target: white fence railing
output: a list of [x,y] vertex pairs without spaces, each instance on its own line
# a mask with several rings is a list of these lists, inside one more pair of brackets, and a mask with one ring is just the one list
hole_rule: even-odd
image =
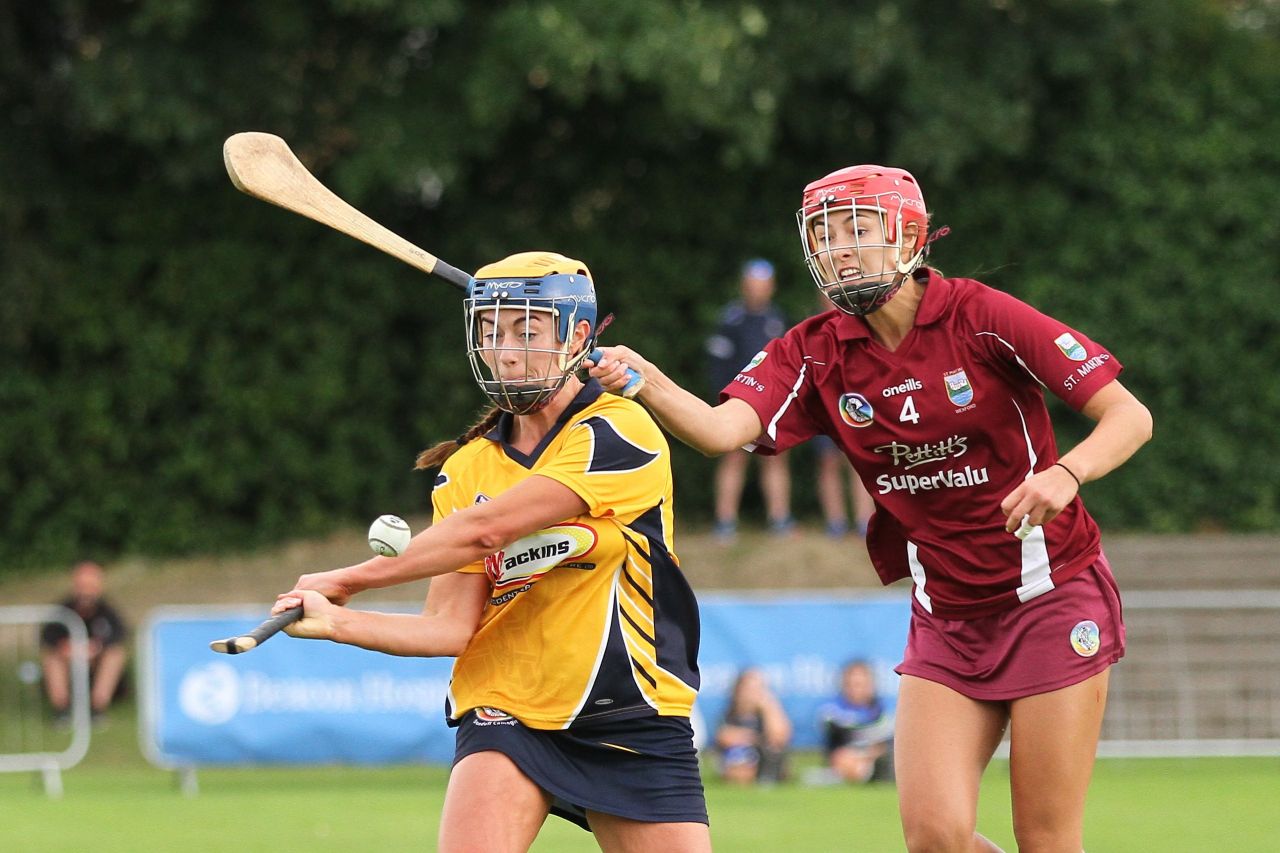
[[88,640],[85,622],[73,611],[60,606],[0,606],[0,772],[38,772],[42,775],[45,792],[49,797],[60,797],[62,793],[61,771],[74,767],[87,753],[90,741],[89,674],[87,655],[73,655],[71,662],[71,711],[68,734],[53,731],[46,720],[42,688],[40,634],[43,624],[54,622],[66,625],[73,647],[86,648]]
[[1137,591],[1123,594],[1127,639],[1127,655],[1112,671],[1108,705],[1098,754],[1108,756],[1179,756],[1280,755],[1280,590],[1227,590],[1219,591]]

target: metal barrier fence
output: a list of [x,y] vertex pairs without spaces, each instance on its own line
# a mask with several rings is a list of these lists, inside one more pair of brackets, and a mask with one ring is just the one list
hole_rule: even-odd
[[[1280,589],[1122,591],[1127,635],[1126,657],[1111,671],[1109,697],[1097,754],[1106,757],[1280,756]],[[864,592],[845,595],[828,591],[754,591],[730,596],[742,600],[773,603],[809,596],[835,603],[871,600]],[[810,721],[785,690],[780,693],[798,731]],[[900,644],[889,657],[878,683],[891,690],[896,681],[888,667],[900,660]],[[704,683],[700,704],[713,711],[712,703],[704,701],[716,688],[706,677],[713,668],[703,655]],[[828,646],[824,656],[831,665],[849,656],[847,646]],[[815,611],[810,616],[791,620],[795,625],[823,618]],[[775,686],[785,674],[766,667]],[[997,754],[1008,756],[1007,737]],[[760,626],[758,615],[746,621],[754,628]],[[704,605],[716,595],[701,594]],[[708,713],[707,723],[714,724],[716,713]]]
[[45,623],[60,623],[67,627],[73,647],[86,648],[88,641],[86,626],[77,613],[62,606],[0,606],[0,772],[37,772],[41,774],[46,795],[56,798],[63,794],[61,772],[75,766],[87,753],[91,736],[89,700],[89,669],[86,655],[72,655],[70,671],[71,711],[68,730],[56,730],[46,718],[42,686],[40,631]]
[[1280,755],[1280,590],[1226,590],[1222,591],[1142,591],[1123,594],[1128,641],[1126,657],[1112,671],[1107,711],[1098,754],[1108,756]]

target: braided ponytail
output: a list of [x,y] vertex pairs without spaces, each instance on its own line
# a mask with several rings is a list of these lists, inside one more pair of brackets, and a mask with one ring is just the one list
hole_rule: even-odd
[[495,406],[486,411],[483,416],[458,438],[441,442],[421,452],[416,459],[415,470],[438,468],[459,448],[474,439],[487,433],[496,426],[504,411]]

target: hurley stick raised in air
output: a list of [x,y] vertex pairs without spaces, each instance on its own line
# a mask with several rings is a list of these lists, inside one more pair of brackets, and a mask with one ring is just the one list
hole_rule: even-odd
[[381,225],[340,198],[310,173],[281,137],[261,132],[241,132],[228,137],[223,146],[224,163],[233,184],[244,193],[306,217],[355,238],[424,272],[438,277],[465,292],[470,279],[468,274],[442,261]]
[[[224,163],[233,184],[246,194],[311,219],[361,241],[445,282],[466,293],[471,278],[469,274],[441,260],[386,228],[350,205],[322,184],[301,162],[282,138],[264,132],[241,132],[228,137],[223,146]],[[619,393],[625,397],[633,397],[643,386],[643,378],[631,371],[627,371],[632,378]],[[588,357],[598,362],[601,353],[594,351]]]

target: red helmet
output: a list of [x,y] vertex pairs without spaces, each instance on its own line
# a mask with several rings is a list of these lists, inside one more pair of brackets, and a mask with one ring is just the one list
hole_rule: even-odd
[[[837,306],[849,313],[860,314],[870,313],[888,301],[908,275],[922,262],[927,241],[928,214],[919,185],[910,173],[902,169],[867,164],[843,168],[806,185],[797,218],[807,263],[818,285]],[[838,282],[826,280],[818,263],[819,257],[828,251],[819,247],[810,238],[809,229],[816,218],[825,219],[831,212],[845,209],[877,211],[881,216],[887,245],[895,246],[901,252],[903,227],[912,222],[917,224],[911,259],[907,263],[895,258],[895,274],[887,281],[875,280],[854,288],[854,281]],[[864,279],[877,278],[877,273],[869,273]]]

